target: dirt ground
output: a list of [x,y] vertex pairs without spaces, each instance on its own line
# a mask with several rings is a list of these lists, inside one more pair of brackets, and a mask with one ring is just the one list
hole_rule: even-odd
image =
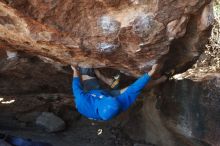
[[[57,94],[40,94],[36,95],[23,95],[15,97],[16,96],[0,96],[1,98],[5,98],[1,101],[14,101],[13,103],[7,104],[0,103],[0,133],[2,133],[14,136],[31,139],[34,141],[38,141],[47,142],[55,146],[116,146],[137,146],[140,144],[143,146],[153,146],[142,141],[132,140],[123,130],[123,121],[118,120],[117,118],[111,121],[107,122],[94,121],[87,119],[82,116],[75,110],[73,102],[71,95]],[[53,133],[48,133],[41,127],[36,126],[35,122],[38,114],[37,113],[46,112],[51,112],[62,118],[66,122],[66,127],[64,131]]]

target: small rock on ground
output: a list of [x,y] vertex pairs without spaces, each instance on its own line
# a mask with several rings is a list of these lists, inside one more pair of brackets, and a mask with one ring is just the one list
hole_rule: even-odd
[[44,112],[37,118],[36,123],[36,124],[43,127],[49,132],[56,132],[61,131],[65,129],[65,122],[63,120],[52,113],[46,112]]
[[3,140],[0,140],[0,146],[11,146],[11,145]]

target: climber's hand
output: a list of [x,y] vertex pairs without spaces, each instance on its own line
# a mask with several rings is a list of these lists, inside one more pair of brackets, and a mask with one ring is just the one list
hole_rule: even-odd
[[71,69],[73,70],[73,73],[77,73],[78,72],[77,67],[78,66],[71,65]]
[[73,65],[71,65],[71,69],[74,71],[78,70],[76,69],[77,67]]
[[158,64],[156,64],[152,66],[152,68],[148,73],[149,76],[153,76],[156,71],[158,67]]
[[73,71],[73,77],[79,77],[79,71],[77,70],[77,66],[71,65],[71,67]]

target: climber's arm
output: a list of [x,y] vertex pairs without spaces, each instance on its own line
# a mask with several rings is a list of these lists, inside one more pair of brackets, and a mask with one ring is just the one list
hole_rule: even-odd
[[158,69],[158,64],[156,64],[152,66],[152,68],[147,74],[151,77],[155,74],[157,67]]
[[75,78],[79,77],[79,71],[75,68],[77,67],[72,66],[71,67],[73,71],[73,78]]
[[[150,81],[150,79],[154,74],[158,65],[157,64],[153,66],[151,70],[147,73],[146,73],[141,77],[134,82],[134,83],[129,86],[129,87],[133,87],[133,89],[136,93],[138,89],[139,90],[140,90],[144,88],[146,84]],[[124,93],[127,89],[128,87],[125,88],[120,90],[120,93]]]
[[121,105],[122,111],[124,111],[128,109],[135,101],[137,97],[141,92],[141,91],[150,80],[152,75],[155,73],[157,66],[158,65],[154,65],[151,70],[147,73],[146,73],[139,78],[132,84],[125,89],[124,88],[122,92],[117,98]]
[[75,97],[77,97],[81,96],[84,92],[80,81],[79,72],[74,66],[71,66],[71,67],[73,71],[73,75],[72,88],[73,92]]

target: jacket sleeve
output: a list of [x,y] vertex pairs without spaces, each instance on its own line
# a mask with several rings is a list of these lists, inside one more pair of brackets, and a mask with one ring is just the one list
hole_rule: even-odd
[[146,85],[150,80],[150,76],[146,73],[139,78],[132,84],[128,87],[132,88],[132,92],[135,92],[140,93],[141,91]]
[[72,83],[72,88],[73,94],[75,97],[76,98],[80,97],[80,96],[84,95],[84,92],[81,84],[80,79],[79,77],[74,77]]
[[137,97],[141,92],[141,91],[146,85],[149,81],[150,80],[150,76],[147,74],[145,74],[138,79],[125,90],[126,91],[117,97],[117,98],[119,101],[121,105],[122,111],[124,111],[128,109],[135,101]]

